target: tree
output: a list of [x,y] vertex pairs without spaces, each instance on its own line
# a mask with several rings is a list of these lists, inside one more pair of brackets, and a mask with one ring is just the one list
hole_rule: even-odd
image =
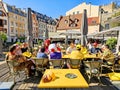
[[7,39],[7,35],[4,33],[0,33],[0,53],[2,53],[3,43],[4,41],[5,43]]
[[17,38],[21,41],[20,42],[26,41],[25,40],[25,36],[21,36]]
[[0,33],[0,37],[3,42],[6,42],[7,40],[7,35],[4,33]]
[[111,50],[115,48],[115,46],[117,43],[117,39],[115,38],[111,38],[107,40],[106,43],[109,47]]

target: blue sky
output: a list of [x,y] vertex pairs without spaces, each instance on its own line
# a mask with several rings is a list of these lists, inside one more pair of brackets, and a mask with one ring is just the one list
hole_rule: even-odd
[[83,2],[89,3],[90,2],[92,3],[90,4],[96,5],[100,5],[107,4],[113,1],[114,0],[2,0],[5,2],[11,5],[14,5],[18,8],[26,8],[30,7],[34,10],[39,12],[43,14],[47,14],[45,15],[50,16],[54,18],[59,18],[60,15],[65,15],[66,11],[67,11],[78,5]]

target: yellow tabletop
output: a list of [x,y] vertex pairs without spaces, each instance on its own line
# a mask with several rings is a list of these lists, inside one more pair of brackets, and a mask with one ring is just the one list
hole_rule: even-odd
[[84,58],[100,58],[100,56],[96,56],[96,54],[86,54],[85,53]]
[[[85,60],[87,58],[100,58],[100,56],[96,56],[96,54],[85,54],[84,56]],[[70,54],[66,54],[68,55],[63,55],[62,58],[70,58]]]
[[[53,81],[45,83],[42,81],[42,78],[41,80],[39,84],[38,83],[38,88],[88,88],[89,87],[87,83],[82,75],[79,71],[78,69],[47,69],[45,72],[45,74],[50,71],[52,71],[55,75],[57,78]],[[70,79],[65,77],[65,75],[68,73],[72,73],[78,76],[76,77],[78,78]]]
[[3,52],[3,54],[7,54],[9,52]]
[[70,58],[70,54],[65,54],[67,55],[63,55],[62,58]]

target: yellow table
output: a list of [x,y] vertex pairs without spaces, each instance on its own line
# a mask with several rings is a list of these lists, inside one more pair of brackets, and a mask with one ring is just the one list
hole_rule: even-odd
[[[84,56],[85,60],[87,58],[100,58],[100,56],[96,56],[96,54],[85,54]],[[66,54],[68,55],[63,55],[62,57],[63,59],[68,58],[70,58],[70,54]]]
[[93,59],[97,58],[95,59],[100,58],[100,56],[96,56],[96,54],[88,54],[84,55],[84,58],[95,58]]
[[67,54],[65,55],[62,56],[63,59],[70,58],[70,54]]
[[[38,88],[88,88],[89,87],[87,83],[82,75],[79,71],[78,69],[47,69],[45,72],[45,74],[50,71],[52,71],[55,75],[57,78],[53,81],[45,83],[42,81],[42,78],[41,80],[39,84],[38,83]],[[78,76],[76,77],[78,78],[70,79],[65,77],[65,75],[68,73],[72,73]]]

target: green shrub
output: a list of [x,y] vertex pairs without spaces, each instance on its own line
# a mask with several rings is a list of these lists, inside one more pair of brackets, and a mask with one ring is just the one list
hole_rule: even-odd
[[111,38],[107,40],[106,43],[109,47],[111,50],[115,48],[115,46],[117,43],[117,39],[115,38]]

